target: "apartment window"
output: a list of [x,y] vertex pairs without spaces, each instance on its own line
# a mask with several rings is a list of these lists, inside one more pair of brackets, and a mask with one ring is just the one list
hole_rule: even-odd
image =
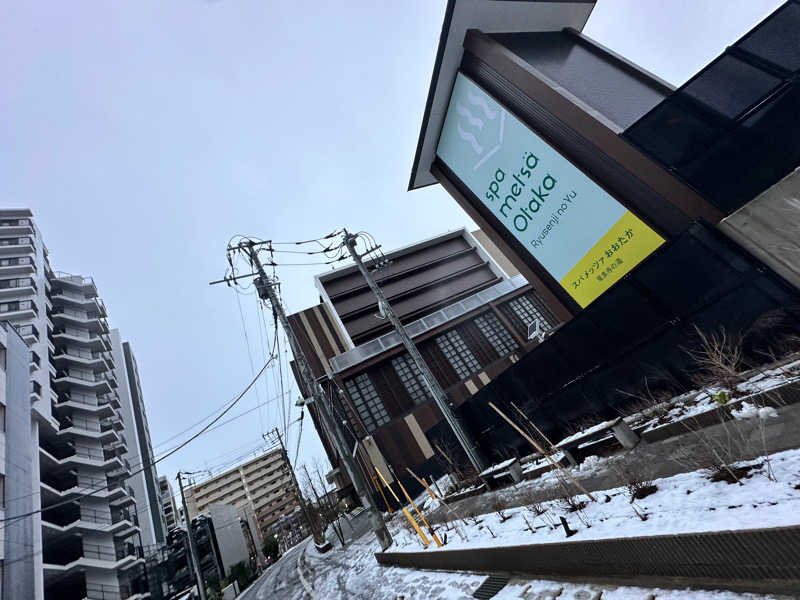
[[405,354],[392,359],[391,362],[404,387],[414,403],[415,404],[420,404],[432,399],[428,391],[422,375],[417,366],[408,354]]
[[514,351],[517,347],[516,343],[509,332],[499,320],[493,312],[488,312],[475,318],[475,323],[481,333],[488,341],[499,356],[505,356]]
[[508,304],[511,308],[516,316],[521,320],[526,327],[533,323],[538,319],[541,324],[542,332],[551,329],[551,325],[538,306],[536,306],[529,296],[524,295],[513,299]]
[[0,367],[4,372],[6,369],[6,348],[1,343],[0,345]]
[[6,408],[4,404],[0,404],[0,431],[6,432]]
[[5,476],[0,473],[0,508],[5,509]]
[[460,379],[465,379],[471,375],[481,370],[480,364],[459,333],[455,330],[451,330],[443,335],[436,338],[436,342],[441,350],[456,372]]
[[345,382],[346,388],[352,399],[356,409],[368,432],[371,433],[376,429],[382,425],[389,422],[390,418],[376,390],[372,381],[366,373],[363,373]]

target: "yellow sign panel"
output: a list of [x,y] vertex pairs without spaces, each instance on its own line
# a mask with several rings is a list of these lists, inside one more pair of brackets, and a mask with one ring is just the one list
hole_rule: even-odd
[[664,239],[628,210],[578,262],[559,282],[579,304],[583,308],[587,306],[663,243]]

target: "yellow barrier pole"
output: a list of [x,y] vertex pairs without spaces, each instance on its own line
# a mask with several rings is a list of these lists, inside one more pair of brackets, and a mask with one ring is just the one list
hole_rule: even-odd
[[429,547],[430,542],[420,528],[418,524],[409,511],[403,506],[399,499],[378,468],[374,467],[378,475],[390,492],[400,506],[402,511],[406,517],[418,534],[425,548]]
[[379,483],[377,477],[374,475],[372,475],[372,479],[376,487],[379,491],[386,505],[389,514],[393,514],[393,511],[385,495],[383,490],[383,486]]
[[427,529],[431,536],[434,540],[439,548],[443,546],[443,545],[436,535],[433,529],[427,522],[422,514],[414,502],[410,497],[399,479],[397,481],[398,485],[405,496],[415,511],[420,520]]
[[431,499],[436,500],[436,496],[430,488],[426,481],[418,477],[410,468],[406,467],[406,469],[410,475],[422,485],[423,485],[431,498]]

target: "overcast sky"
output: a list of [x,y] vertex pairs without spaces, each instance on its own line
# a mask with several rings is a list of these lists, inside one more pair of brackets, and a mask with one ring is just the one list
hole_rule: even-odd
[[[206,285],[224,274],[226,242],[237,233],[290,242],[319,236],[341,227],[369,231],[388,249],[471,223],[439,185],[410,193],[406,190],[444,12],[445,1],[359,2],[233,0],[5,1],[0,6],[0,205],[32,208],[56,269],[93,276],[109,310],[110,322],[131,343],[138,360],[156,455],[171,444],[160,444],[236,396],[265,361],[255,296],[240,296],[250,350],[246,346],[236,294],[228,287]],[[680,84],[782,2],[770,0],[599,0],[584,32],[675,85]],[[178,469],[197,470],[220,464],[256,448],[262,432],[280,423],[276,401],[208,434],[158,466],[172,481]],[[299,310],[317,302],[312,277],[324,266],[286,267],[279,270],[288,309]],[[276,395],[278,375],[272,371],[229,414],[234,415]],[[302,436],[300,462],[323,456],[309,419]],[[293,455],[299,429],[291,428],[290,451]]]

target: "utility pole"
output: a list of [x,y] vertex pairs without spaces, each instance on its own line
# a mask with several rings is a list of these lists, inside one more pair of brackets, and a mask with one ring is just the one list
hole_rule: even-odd
[[414,362],[425,382],[431,395],[453,431],[457,440],[464,450],[470,462],[479,474],[487,467],[486,460],[480,451],[476,441],[469,435],[466,429],[455,414],[453,405],[439,383],[435,378],[399,319],[394,312],[372,274],[366,267],[355,248],[357,236],[344,231],[344,243],[356,265],[376,297],[382,314],[392,323],[406,350]]
[[324,391],[314,375],[309,362],[292,329],[274,287],[274,283],[267,275],[260,261],[254,242],[246,241],[233,248],[245,251],[260,276],[254,280],[260,298],[269,301],[287,336],[297,366],[306,387],[311,393],[319,415],[324,427],[329,433],[356,491],[368,513],[372,528],[383,550],[391,546],[392,538],[384,522],[381,514],[374,503],[365,479],[349,450],[339,423],[332,417],[332,413],[328,406]]
[[178,472],[177,477],[179,484],[188,537],[191,557],[194,566],[195,574],[195,579],[201,600],[207,600],[206,592],[198,555],[194,539],[191,522],[191,518],[189,514],[186,502],[182,480],[182,473]]
[[[272,432],[277,438],[292,477],[295,498],[299,505],[302,511],[307,524],[312,535],[316,544],[317,542],[317,532],[307,507],[303,501],[302,494],[299,487],[294,469],[290,461],[280,433],[276,426]],[[325,534],[323,530],[320,535],[321,538],[319,546],[322,546],[325,542]],[[264,437],[266,442],[266,433]]]

